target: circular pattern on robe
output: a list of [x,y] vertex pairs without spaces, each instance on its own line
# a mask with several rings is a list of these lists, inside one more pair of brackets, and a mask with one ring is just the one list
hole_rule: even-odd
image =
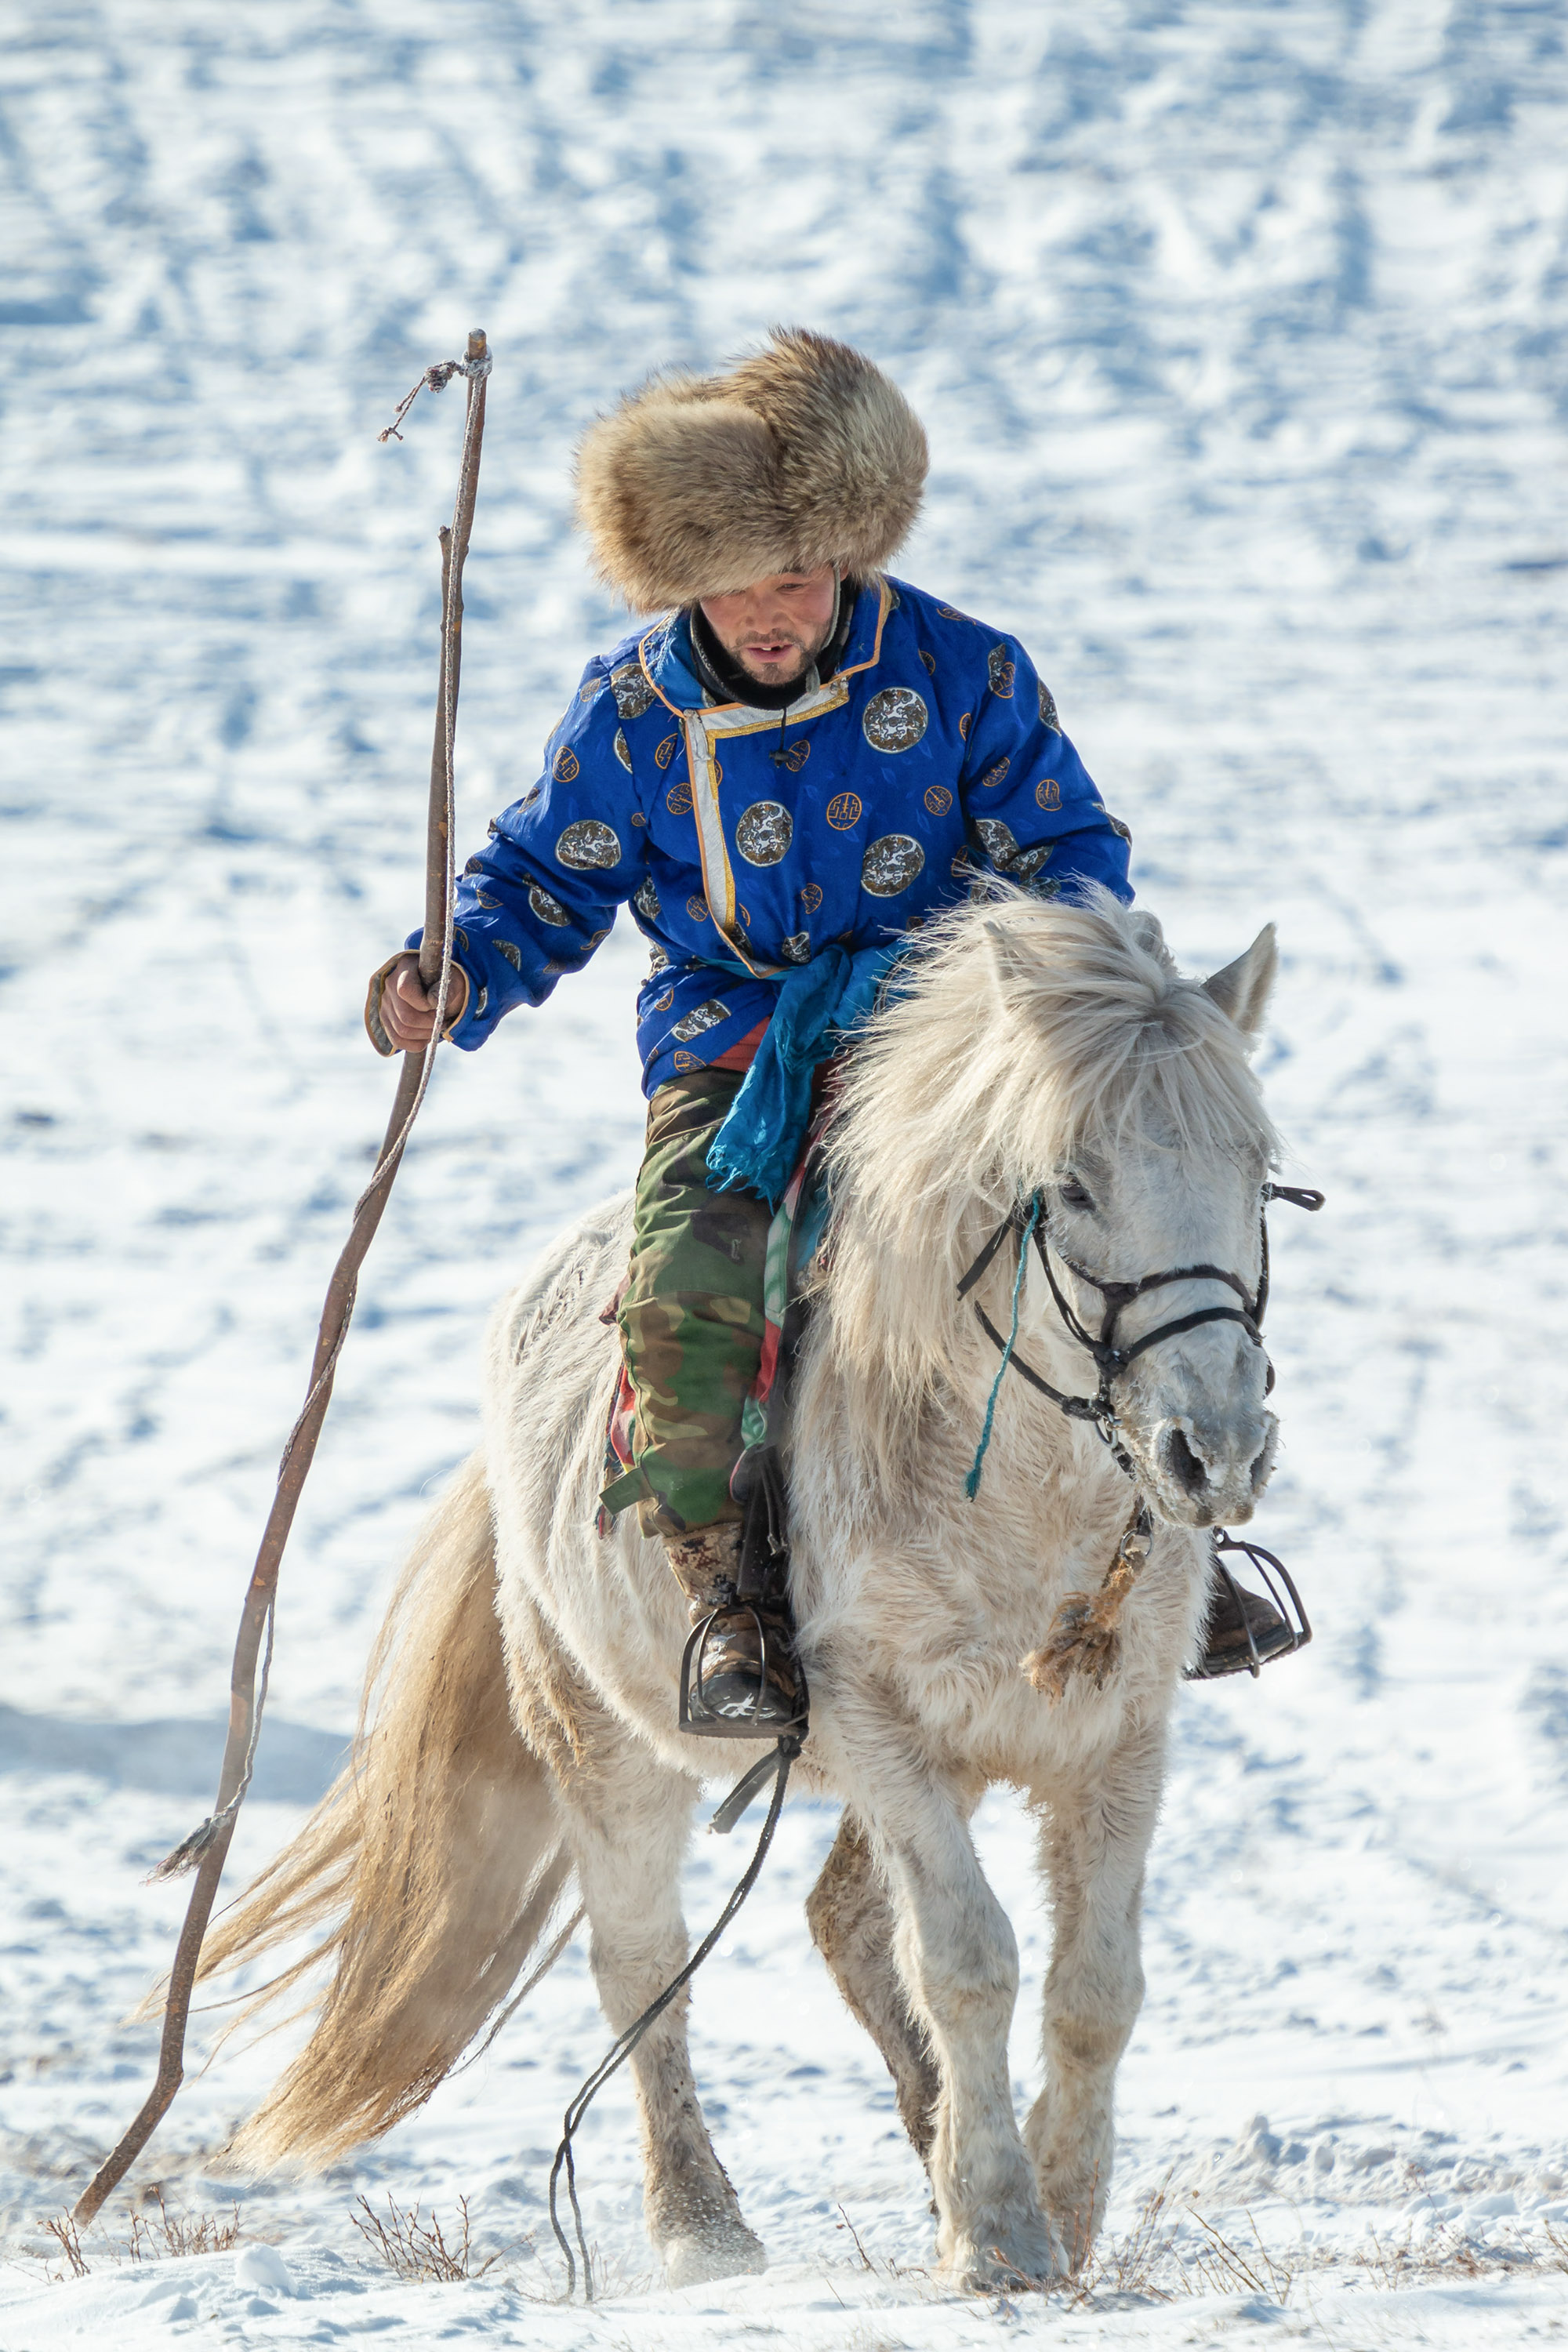
[[660,912],[660,904],[653,879],[649,876],[644,881],[635,895],[632,901],[634,908],[648,920],[657,920]]
[[924,866],[924,852],[918,841],[907,835],[889,834],[871,843],[864,854],[861,873],[861,887],[868,895],[887,898],[900,894],[912,884]]
[[862,812],[862,803],[859,796],[850,791],[834,796],[827,803],[826,814],[827,824],[836,830],[847,830],[857,823]]
[[819,909],[823,901],[823,894],[819,886],[812,884],[803,887],[799,894],[801,902],[809,913],[814,913]]
[[992,692],[1001,698],[1012,698],[1016,671],[1005,643],[999,643],[991,649],[987,661],[989,683]]
[[660,946],[655,945],[650,950],[649,971],[649,979],[655,977],[669,964],[669,956]]
[[979,781],[981,789],[995,789],[1005,780],[1010,771],[1010,758],[1005,755],[986,772]]
[[689,1042],[705,1031],[719,1025],[729,1017],[729,1008],[718,999],[707,1001],[694,1008],[674,1025],[671,1034],[684,1042]]
[[501,902],[476,885],[473,889],[474,899],[480,907],[492,910],[499,908]]
[[603,680],[595,677],[585,680],[578,690],[578,699],[581,704],[585,705],[592,703],[602,689]]
[[693,894],[686,902],[686,911],[693,922],[700,922],[708,919],[709,910],[704,900]]
[[528,894],[530,907],[538,919],[547,924],[556,927],[563,927],[570,924],[571,917],[566,908],[551,894],[536,885],[531,887]]
[[811,944],[809,931],[800,931],[783,940],[781,951],[784,960],[793,963],[803,964],[810,961]]
[[990,858],[999,867],[1005,866],[1009,859],[1016,855],[1018,846],[1016,837],[1003,821],[981,816],[975,820],[975,828]]
[[1131,846],[1132,839],[1131,828],[1121,820],[1107,813],[1107,822],[1113,832]]
[[[525,810],[536,803],[542,796],[542,786],[536,782],[521,799],[518,805],[521,809]],[[492,834],[497,830],[492,820],[489,830]]]
[[657,765],[661,771],[668,767],[678,747],[679,738],[672,734],[661,740],[656,748],[654,755]]
[[778,864],[787,855],[793,837],[793,822],[784,805],[773,801],[761,801],[745,809],[735,824],[735,842],[740,854],[752,866],[763,868]]
[[656,698],[654,690],[638,661],[628,661],[618,666],[611,672],[610,682],[619,716],[623,720],[635,719],[649,709]]
[[512,966],[517,971],[521,973],[521,950],[517,944],[510,940],[497,938],[493,943],[497,950]]
[[1061,732],[1059,719],[1052,692],[1041,680],[1038,684],[1038,702],[1040,721],[1048,731]]
[[631,756],[625,734],[621,729],[617,729],[614,738],[614,748],[617,758],[627,772],[631,772],[632,765]]
[[930,675],[934,677],[936,670],[936,664],[934,656],[922,648],[920,652],[920,658]]
[[958,721],[958,730],[960,734],[961,740],[966,740],[971,722],[971,714],[966,712],[961,715]]
[[692,806],[692,800],[689,787],[682,782],[671,787],[666,797],[666,806],[671,814],[679,816],[690,813]]
[[673,1066],[679,1071],[683,1072],[694,1070],[703,1066],[700,1057],[679,1049],[673,1054]]
[[1024,883],[1030,882],[1047,862],[1053,852],[1054,844],[1039,844],[1016,855],[1009,862],[1006,869],[1010,878]]
[[580,772],[580,763],[575,753],[568,747],[563,746],[556,754],[552,766],[552,774],[558,781],[569,782],[574,780]]
[[961,847],[951,860],[950,872],[954,880],[967,880],[974,871],[966,849]]
[[576,870],[612,868],[621,861],[621,846],[617,835],[610,826],[596,819],[582,819],[569,825],[562,834],[555,845],[555,856],[562,865]]
[[939,785],[934,785],[928,788],[923,795],[923,803],[928,812],[935,815],[944,815],[952,805],[952,796],[950,791]]
[[929,710],[921,696],[911,688],[891,687],[878,692],[867,705],[862,719],[862,732],[872,748],[889,755],[911,748],[923,737],[929,723]]
[[653,1002],[652,1010],[658,1012],[668,1011],[672,1008],[674,998],[673,987]]
[[1059,782],[1055,777],[1047,777],[1037,784],[1034,796],[1038,806],[1044,810],[1058,810],[1061,804]]

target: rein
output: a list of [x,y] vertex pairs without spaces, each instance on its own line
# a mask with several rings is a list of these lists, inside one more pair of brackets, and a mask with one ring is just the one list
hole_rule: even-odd
[[[1136,1479],[1136,1469],[1117,1433],[1121,1424],[1111,1395],[1112,1385],[1144,1352],[1163,1341],[1219,1320],[1237,1321],[1258,1348],[1269,1286],[1267,1203],[1280,1199],[1314,1213],[1323,1206],[1325,1196],[1320,1190],[1266,1184],[1259,1211],[1260,1271],[1256,1296],[1235,1273],[1205,1264],[1152,1273],[1132,1281],[1104,1280],[1058,1251],[1072,1276],[1098,1291],[1106,1303],[1099,1334],[1089,1332],[1062,1290],[1051,1263],[1047,1202],[1042,1191],[1014,1203],[958,1283],[958,1297],[965,1298],[982,1279],[1010,1234],[1020,1234],[1011,1332],[1005,1339],[976,1299],[976,1319],[1003,1359],[988,1405],[984,1431],[965,1489],[973,1499],[989,1438],[996,1393],[1009,1366],[1069,1418],[1091,1423],[1127,1477]],[[1061,1320],[1069,1336],[1092,1357],[1100,1376],[1094,1396],[1071,1395],[1056,1388],[1016,1351],[1016,1332],[1025,1257],[1031,1238]],[[1117,1345],[1116,1328],[1123,1309],[1154,1289],[1189,1280],[1212,1280],[1230,1287],[1243,1303],[1240,1307],[1212,1305],[1160,1324],[1127,1347]],[[1268,1364],[1266,1394],[1273,1390],[1275,1370]]]
[[574,2139],[597,2092],[633,2054],[647,2032],[695,1974],[744,1903],[759,1877],[781,1815],[792,1764],[801,1751],[804,1738],[792,1733],[779,1738],[773,1750],[748,1771],[712,1816],[709,1829],[719,1834],[729,1834],[771,1773],[773,1784],[768,1812],[751,1861],[717,1919],[686,1963],[616,2041],[573,2098],[564,2113],[563,2136],[555,2153],[548,2182],[548,2210],[552,2231],[567,2263],[566,2302],[574,2296],[578,2275],[577,2263],[558,2212],[558,2185],[563,2171],[581,2264],[584,2302],[595,2301],[591,2252],[586,2240],[576,2182]]

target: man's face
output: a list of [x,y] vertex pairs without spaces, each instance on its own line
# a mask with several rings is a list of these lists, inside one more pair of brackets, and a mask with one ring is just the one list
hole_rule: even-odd
[[773,576],[742,592],[701,600],[701,610],[726,654],[751,677],[768,686],[785,685],[805,674],[826,642],[833,617],[837,572],[827,565],[810,573],[786,572]]

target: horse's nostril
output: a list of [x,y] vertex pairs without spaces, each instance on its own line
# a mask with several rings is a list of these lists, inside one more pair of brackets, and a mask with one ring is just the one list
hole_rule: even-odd
[[1166,1442],[1165,1450],[1167,1467],[1178,1485],[1187,1493],[1195,1496],[1205,1492],[1208,1484],[1205,1465],[1192,1449],[1182,1431],[1178,1429],[1171,1432]]

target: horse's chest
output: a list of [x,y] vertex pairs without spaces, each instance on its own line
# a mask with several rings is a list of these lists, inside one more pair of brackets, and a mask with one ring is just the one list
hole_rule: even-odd
[[1088,1746],[1099,1748],[1114,1732],[1134,1686],[1146,1703],[1152,1680],[1166,1680],[1161,1662],[1179,1645],[1185,1595],[1173,1588],[1184,1580],[1157,1569],[1126,1605],[1121,1657],[1100,1687],[1083,1681],[1056,1704],[1028,1679],[1024,1663],[1045,1643],[1064,1593],[1096,1583],[1087,1545],[1083,1559],[1073,1557],[1051,1574],[1005,1579],[995,1573],[956,1580],[940,1591],[912,1587],[882,1595],[870,1612],[879,1666],[900,1693],[900,1711],[920,1723],[927,1738],[957,1767],[995,1779],[1028,1780]]
[[884,1669],[899,1689],[903,1707],[956,1762],[984,1769],[994,1777],[1010,1777],[1029,1756],[1047,1753],[1058,1745],[1052,1708],[1024,1675],[1023,1659],[1042,1641],[1050,1612],[1034,1605],[1002,1612],[967,1612],[962,1622],[949,1612],[943,1623],[924,1625],[910,1612],[888,1618],[882,1648]]

